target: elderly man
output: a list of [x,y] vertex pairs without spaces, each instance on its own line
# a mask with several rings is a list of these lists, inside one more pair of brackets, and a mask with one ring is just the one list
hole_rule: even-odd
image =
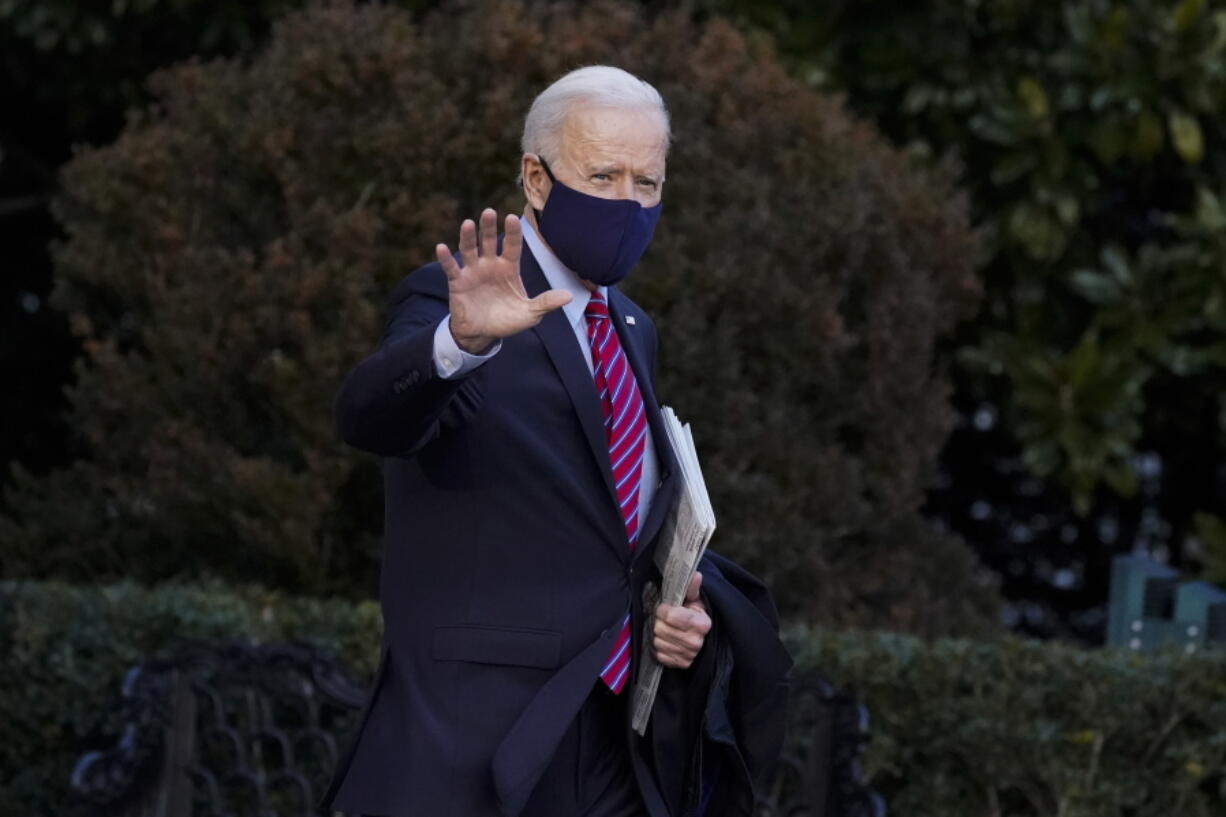
[[[340,763],[326,801],[346,813],[406,817],[670,817],[707,812],[749,813],[750,780],[777,750],[781,687],[790,663],[776,643],[773,612],[759,584],[727,562],[707,560],[694,578],[683,606],[642,610],[644,584],[659,577],[651,556],[680,479],[653,390],[657,338],[651,319],[616,288],[647,248],[660,213],[670,135],[668,114],[656,89],[618,68],[589,66],[560,78],[534,101],[524,125],[520,180],[527,201],[523,216],[506,215],[500,240],[496,213],[489,209],[460,225],[458,255],[438,244],[437,261],[409,275],[393,292],[383,342],[347,377],[337,401],[338,422],[347,443],[385,457],[385,543],[381,592],[385,626],[380,667],[348,755]],[[667,674],[649,733],[641,739],[630,730],[627,709],[646,620],[652,621],[651,646]]]

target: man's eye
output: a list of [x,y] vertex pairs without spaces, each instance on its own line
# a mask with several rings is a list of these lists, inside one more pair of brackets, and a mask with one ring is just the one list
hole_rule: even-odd
[[651,189],[655,189],[658,183],[651,179],[643,178],[638,180],[638,183],[643,186]]
[[598,174],[593,174],[592,178],[595,180],[608,180],[611,178],[609,174],[601,173],[596,173]]

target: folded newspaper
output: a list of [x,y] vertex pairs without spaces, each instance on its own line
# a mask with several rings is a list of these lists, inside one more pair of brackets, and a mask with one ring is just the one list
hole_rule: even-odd
[[640,670],[633,694],[633,727],[640,736],[644,734],[651,714],[663,669],[651,649],[655,607],[660,603],[676,606],[682,604],[691,578],[715,529],[715,519],[688,423],[683,426],[671,408],[665,406],[662,410],[665,429],[679,464],[681,484],[678,499],[666,518],[653,559],[661,572],[662,580],[659,589],[649,583],[644,592],[645,627],[640,654]]

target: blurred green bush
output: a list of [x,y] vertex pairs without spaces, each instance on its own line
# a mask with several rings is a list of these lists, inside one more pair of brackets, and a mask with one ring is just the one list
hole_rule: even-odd
[[[1108,650],[1089,651],[1010,638],[991,643],[949,639],[929,641],[892,633],[812,629],[796,625],[785,633],[801,674],[815,670],[856,692],[870,709],[872,734],[865,772],[899,817],[1210,817],[1226,809],[1226,654],[1141,654]],[[109,747],[119,732],[119,687],[127,667],[153,656],[170,654],[182,640],[306,640],[332,650],[359,676],[373,672],[381,624],[376,604],[295,598],[253,587],[228,588],[220,584],[147,588],[131,583],[86,588],[57,583],[10,582],[0,585],[0,816],[75,813],[66,784],[74,761],[84,750]]]
[[95,580],[126,576],[150,580],[207,573],[299,592],[367,594],[374,585],[381,515],[377,465],[338,444],[328,408],[344,372],[374,346],[389,289],[483,206],[519,209],[517,143],[528,103],[551,79],[580,64],[613,61],[655,82],[673,111],[675,135],[662,228],[631,288],[662,327],[659,395],[693,424],[721,522],[715,546],[768,579],[784,612],[813,620],[939,634],[981,632],[996,627],[997,595],[964,543],[921,518],[919,510],[951,421],[946,378],[933,361],[936,340],[971,312],[979,294],[972,268],[977,246],[949,168],[917,173],[871,129],[786,74],[775,57],[719,20],[700,25],[681,12],[646,18],[635,4],[497,2],[455,4],[416,23],[406,11],[379,5],[327,4],[283,19],[265,50],[249,60],[189,63],[152,78],[153,106],[135,113],[115,144],[81,152],[63,171],[64,190],[54,207],[68,237],[57,250],[57,307],[69,314],[84,348],[71,396],[72,421],[89,445],[89,457],[44,478],[18,473],[0,528],[0,575]]

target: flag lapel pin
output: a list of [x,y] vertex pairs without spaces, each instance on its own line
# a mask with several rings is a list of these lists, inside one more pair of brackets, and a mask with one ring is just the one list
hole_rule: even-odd
[[632,316],[626,316],[626,323],[630,325],[635,325],[635,318]]

